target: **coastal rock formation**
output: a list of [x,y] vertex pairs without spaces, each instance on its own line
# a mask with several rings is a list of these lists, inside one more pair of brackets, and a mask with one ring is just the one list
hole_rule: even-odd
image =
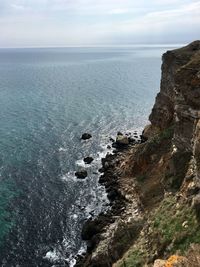
[[129,143],[128,137],[122,134],[123,133],[118,133],[116,139],[116,144],[120,146],[128,145]]
[[87,176],[88,175],[86,170],[82,170],[75,172],[75,176],[80,179],[85,179]]
[[104,217],[104,224],[100,223],[102,220],[101,215],[92,222],[86,222],[83,232],[88,241],[88,250],[85,256],[78,261],[76,266],[91,267],[125,267],[180,266],[200,266],[199,252],[200,242],[200,41],[195,41],[187,46],[171,51],[166,52],[163,56],[161,87],[149,118],[151,124],[145,127],[141,144],[129,144],[126,149],[112,155],[107,156],[102,162],[104,174],[100,178],[100,182],[105,185],[109,197],[111,201],[111,208]]
[[92,162],[94,159],[93,158],[88,156],[89,157],[85,157],[84,160],[85,163],[88,164],[92,163]]
[[84,133],[83,135],[82,133],[81,139],[83,140],[87,140],[93,137],[92,136],[92,135],[88,133]]

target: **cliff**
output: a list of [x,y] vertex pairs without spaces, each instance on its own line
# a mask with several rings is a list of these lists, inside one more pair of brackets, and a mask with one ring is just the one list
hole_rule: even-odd
[[85,256],[79,259],[77,266],[103,267],[113,266],[117,267],[152,266],[156,267],[177,266],[200,266],[200,41],[196,41],[180,49],[166,52],[163,56],[161,87],[149,118],[151,124],[145,127],[143,134],[144,143],[130,146],[125,150],[117,153],[113,156],[107,156],[103,161],[104,172],[99,181],[104,184],[109,194],[112,206],[110,211],[105,214],[100,214],[99,217],[86,223],[83,228],[83,238],[88,241],[88,250]]

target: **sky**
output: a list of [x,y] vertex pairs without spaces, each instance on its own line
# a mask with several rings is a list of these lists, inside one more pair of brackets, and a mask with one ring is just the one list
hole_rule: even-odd
[[192,0],[0,0],[0,47],[37,47],[80,46],[132,45],[137,44],[184,44],[200,38],[200,1]]

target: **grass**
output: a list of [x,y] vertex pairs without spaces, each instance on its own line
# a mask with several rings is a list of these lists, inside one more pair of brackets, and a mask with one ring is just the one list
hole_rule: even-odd
[[[149,229],[151,229],[147,235],[141,239],[136,240],[135,244],[129,250],[126,255],[119,263],[116,267],[143,267],[146,261],[152,260],[153,252],[155,249],[158,253],[158,258],[163,258],[164,254],[168,256],[175,254],[181,255],[185,255],[191,244],[195,243],[200,245],[200,226],[196,217],[195,212],[189,205],[185,203],[181,203],[177,204],[176,198],[173,196],[169,196],[162,201],[159,206],[151,215],[149,219]],[[150,247],[146,247],[146,243],[150,243]]]
[[161,239],[161,243],[166,244],[173,244],[172,246],[171,253],[175,253],[178,249],[182,253],[188,249],[191,243],[200,243],[200,226],[197,220],[195,212],[189,205],[185,204],[180,205],[180,207],[176,210],[176,200],[174,197],[170,197],[165,199],[157,210],[154,215],[155,219],[153,225],[154,231],[158,233]]
[[145,256],[144,252],[143,252],[139,250],[136,249],[130,252],[132,253],[123,261],[121,263],[118,267],[143,267],[144,265],[144,260]]

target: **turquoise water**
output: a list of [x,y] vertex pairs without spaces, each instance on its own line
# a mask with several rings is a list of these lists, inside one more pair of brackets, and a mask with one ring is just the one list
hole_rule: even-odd
[[[146,123],[156,95],[159,89],[160,77],[161,55],[169,48],[165,47],[127,48],[75,48],[17,49],[0,49],[0,188],[0,241],[1,249],[0,258],[1,266],[18,266],[22,267],[31,266],[65,266],[72,265],[74,255],[86,245],[80,239],[81,226],[86,218],[103,210],[107,205],[107,199],[103,187],[98,185],[98,171],[101,157],[107,152],[106,146],[109,142],[109,137],[115,135],[117,131],[134,130],[141,130]],[[78,181],[74,176],[74,171],[84,166],[82,158],[91,154],[95,159],[88,169],[89,177],[83,181]],[[92,132],[93,138],[87,142],[80,141],[80,137],[83,132]]]

